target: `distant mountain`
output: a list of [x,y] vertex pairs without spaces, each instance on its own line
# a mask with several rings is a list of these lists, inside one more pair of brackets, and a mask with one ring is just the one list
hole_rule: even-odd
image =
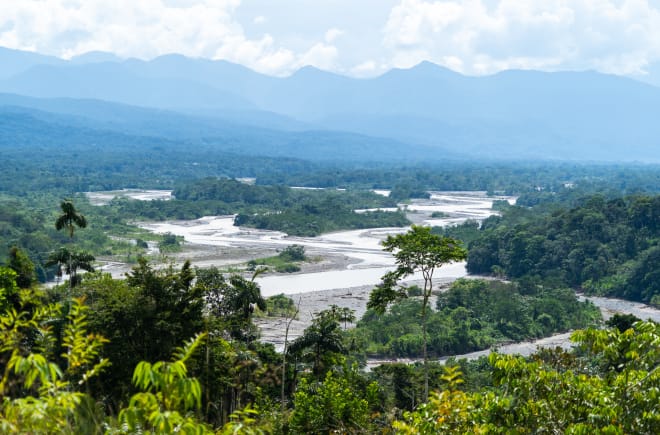
[[[530,158],[576,160],[619,160],[660,161],[660,88],[631,79],[588,71],[547,73],[535,71],[507,71],[486,77],[467,77],[426,61],[407,70],[395,69],[373,79],[354,79],[307,67],[286,78],[269,77],[230,62],[188,58],[180,55],[167,55],[149,61],[116,59],[102,53],[92,54],[71,62],[34,58],[19,52],[4,51],[4,55],[28,56],[21,61],[12,61],[16,75],[0,80],[0,91],[42,98],[67,98],[103,100],[182,113],[194,119],[185,124],[172,124],[166,135],[176,135],[174,127],[205,130],[213,120],[221,125],[301,132],[303,136],[338,131],[342,135],[351,132],[366,136],[388,138],[397,143],[409,143],[411,150],[435,150],[442,153],[450,149],[485,158]],[[167,120],[170,113],[157,114]]]
[[[96,148],[114,149],[118,155],[126,148],[135,149],[158,146],[181,151],[193,147],[197,153],[206,152],[210,159],[219,152],[250,156],[281,157],[318,161],[360,161],[395,162],[438,161],[449,158],[458,159],[462,157],[457,153],[442,153],[428,147],[412,146],[389,139],[381,139],[358,134],[328,131],[287,132],[227,123],[183,115],[173,112],[159,111],[88,100],[41,100],[0,94],[0,148],[17,147],[44,151],[88,146]],[[69,108],[65,111],[61,109],[63,102]],[[53,107],[57,110],[52,112],[43,111]],[[41,110],[33,108],[39,106]]]
[[119,57],[112,53],[100,51],[91,51],[93,52],[88,52],[81,55],[75,56],[70,60],[71,63],[76,64],[103,63],[108,62],[121,62],[123,59]]
[[30,52],[16,50],[0,47],[0,80],[6,79],[23,72],[37,65],[63,65],[67,62],[58,58]]
[[64,66],[44,65],[37,65],[11,78],[0,82],[0,90],[17,94],[44,98],[62,97],[99,99],[138,106],[171,109],[223,109],[244,110],[256,108],[252,103],[237,95],[214,88],[194,81],[182,79],[156,78],[145,77],[134,74],[124,64],[112,62],[79,65],[69,64]]

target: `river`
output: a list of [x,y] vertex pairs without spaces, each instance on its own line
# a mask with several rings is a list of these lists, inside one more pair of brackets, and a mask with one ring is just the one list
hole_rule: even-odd
[[[322,257],[331,256],[343,256],[347,260],[329,270],[316,270],[309,273],[287,274],[271,274],[257,278],[263,295],[268,296],[281,293],[291,294],[358,287],[377,284],[382,276],[394,266],[393,256],[382,250],[381,242],[387,235],[405,232],[409,228],[381,228],[335,232],[317,237],[292,237],[280,232],[233,227],[233,216],[203,217],[194,221],[180,221],[140,224],[143,228],[159,233],[169,232],[184,237],[186,242],[194,245],[232,248],[243,247],[270,249],[282,248],[292,244],[304,245],[308,254]],[[513,203],[515,198],[502,196],[490,197],[483,192],[432,192],[429,200],[413,200],[411,204],[403,205],[412,221],[419,224],[441,226],[457,224],[470,219],[482,220],[495,213],[492,209],[493,200],[507,200]],[[441,267],[436,276],[439,281],[452,280],[466,275],[464,262]],[[431,218],[433,212],[444,212],[443,218]],[[409,281],[419,280],[421,276],[412,276]]]
[[[335,260],[307,272],[291,274],[269,274],[256,278],[265,297],[281,293],[290,295],[300,306],[299,319],[292,322],[289,339],[295,339],[310,324],[313,314],[333,304],[355,310],[358,318],[364,313],[369,293],[387,271],[392,270],[394,263],[391,254],[382,251],[380,243],[387,235],[404,232],[408,228],[381,228],[335,232],[312,238],[292,237],[280,232],[258,230],[233,226],[233,216],[213,216],[190,221],[179,221],[139,224],[144,228],[159,233],[169,232],[184,237],[188,248],[184,256],[203,251],[203,262],[192,261],[196,265],[228,265],[244,262],[251,258],[272,254],[291,244],[303,245],[309,255]],[[493,200],[505,200],[515,204],[515,197],[489,197],[483,192],[432,192],[429,200],[415,200],[403,206],[410,220],[417,224],[441,226],[458,224],[470,219],[482,220],[495,213],[492,209]],[[614,313],[630,313],[644,319],[660,320],[660,310],[640,304],[610,298],[588,297],[601,311],[606,319]],[[538,340],[499,346],[498,352],[529,355],[539,346],[553,347],[557,346],[570,347],[569,332]],[[262,341],[274,343],[279,350],[283,347],[284,319],[256,319],[262,331]],[[444,266],[437,271],[435,283],[439,286],[446,286],[455,279],[467,276],[464,262]],[[489,353],[491,349],[456,357],[473,359]],[[410,283],[422,283],[420,275],[408,278]],[[442,218],[431,218],[433,212],[445,213]],[[157,196],[158,192],[149,192],[148,199]],[[386,362],[373,360],[370,365]],[[379,194],[388,195],[388,191],[378,191]]]

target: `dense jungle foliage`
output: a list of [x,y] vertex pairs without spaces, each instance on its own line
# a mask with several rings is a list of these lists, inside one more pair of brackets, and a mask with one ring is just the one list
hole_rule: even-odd
[[[494,345],[543,337],[556,333],[591,326],[600,319],[599,310],[589,303],[579,302],[572,290],[522,286],[515,284],[481,280],[457,280],[448,290],[437,295],[435,311],[428,316],[429,353],[434,356],[456,355],[489,348]],[[372,310],[368,311],[357,324],[351,335],[361,343],[360,348],[365,349],[367,354],[403,357],[417,357],[422,354],[422,334],[420,322],[421,304],[420,298],[411,296],[395,304],[382,316]]]
[[[425,195],[427,190],[485,190],[519,195],[519,206],[496,205],[502,216],[433,231],[466,242],[470,271],[512,279],[510,284],[485,281],[460,281],[442,295],[434,290],[427,321],[429,350],[434,357],[591,325],[598,318],[592,306],[575,301],[574,288],[658,304],[658,227],[660,172],[656,166],[448,162],[442,166],[339,165],[218,153],[211,146],[186,149],[177,143],[109,134],[94,149],[86,136],[73,136],[66,152],[10,138],[26,148],[3,145],[0,166],[0,261],[0,336],[0,433],[291,433],[660,433],[660,332],[657,324],[626,319],[623,326],[574,332],[575,350],[542,350],[528,358],[492,354],[489,359],[383,365],[368,371],[361,370],[367,353],[420,357],[420,302],[414,291],[380,315],[370,310],[354,330],[345,327],[356,320],[350,311],[335,306],[315,314],[310,326],[283,353],[259,341],[254,315],[294,315],[296,305],[288,298],[266,301],[251,278],[190,265],[161,267],[139,256],[168,237],[151,235],[127,223],[139,219],[193,218],[205,215],[239,213],[239,223],[306,234],[363,226],[406,225],[405,216],[397,213],[354,214],[356,208],[390,207],[396,201]],[[140,202],[120,198],[103,207],[92,207],[78,192],[132,187],[174,189],[174,201]],[[115,279],[100,272],[81,274],[88,256],[115,258],[135,264],[126,279]],[[71,197],[89,224],[70,233],[56,230],[57,203]],[[47,290],[36,285],[61,269],[82,268],[76,279]],[[365,191],[373,188],[392,189],[394,197],[381,197]],[[254,187],[224,177],[256,177]],[[325,191],[291,189],[284,186],[328,187]]]
[[350,363],[352,341],[340,324],[347,313],[332,309],[319,313],[304,334],[290,345],[289,364],[283,367],[282,355],[255,340],[249,302],[265,307],[253,282],[237,276],[224,277],[215,270],[195,270],[186,264],[180,269],[155,270],[142,261],[126,280],[116,280],[100,274],[88,276],[72,296],[62,289],[46,294],[35,288],[19,288],[14,270],[0,267],[0,360],[5,368],[1,381],[0,427],[3,433],[220,433],[463,433],[477,430],[490,432],[655,433],[660,429],[657,392],[660,388],[660,329],[655,322],[636,322],[630,329],[582,330],[573,333],[576,349],[568,353],[560,349],[541,351],[529,358],[491,354],[490,358],[472,363],[450,361],[444,368],[432,364],[431,400],[420,404],[420,367],[397,364],[384,366],[366,374]]
[[483,222],[478,237],[469,244],[468,271],[472,273],[504,275],[513,278],[564,285],[603,295],[614,296],[636,301],[660,303],[660,290],[658,277],[660,260],[660,196],[637,195],[607,200],[602,196],[596,195],[583,200],[575,208],[563,208],[545,212],[536,208],[509,207],[501,217],[492,217]]

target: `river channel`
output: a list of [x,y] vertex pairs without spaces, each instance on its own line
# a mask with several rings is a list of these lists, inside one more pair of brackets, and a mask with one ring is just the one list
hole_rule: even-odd
[[[287,245],[296,244],[305,246],[307,255],[320,259],[318,263],[304,266],[301,273],[287,274],[268,274],[256,278],[265,297],[283,293],[289,295],[300,307],[299,317],[291,325],[289,340],[294,339],[309,325],[314,314],[334,304],[354,310],[358,319],[365,311],[370,291],[385,273],[393,268],[394,263],[391,254],[382,251],[380,243],[387,235],[405,232],[408,228],[381,228],[336,232],[312,238],[290,236],[279,232],[258,230],[233,226],[233,216],[213,216],[191,221],[176,221],[139,224],[144,228],[157,233],[169,232],[184,237],[186,248],[180,258],[190,258],[195,266],[222,266],[243,263],[251,259],[275,254]],[[506,200],[513,204],[516,198],[499,196],[487,196],[485,192],[432,192],[429,200],[415,200],[409,204],[399,206],[405,209],[410,220],[417,224],[440,226],[459,224],[469,219],[482,220],[494,214],[492,206],[494,200]],[[660,310],[632,302],[606,298],[588,297],[601,310],[605,319],[616,313],[631,313],[641,318],[660,321]],[[538,347],[570,346],[570,332],[539,340],[500,346],[497,350],[503,353],[519,353],[527,356]],[[285,319],[257,319],[256,323],[261,327],[263,341],[272,343],[281,351],[284,341]],[[454,263],[442,267],[436,274],[434,282],[440,291],[458,278],[467,276],[464,263]],[[475,358],[488,354],[490,349],[456,357]],[[422,283],[420,275],[408,278],[408,284]],[[443,218],[431,218],[432,212],[443,212]],[[373,360],[369,365],[386,362]],[[153,196],[157,196],[155,192],[148,192]],[[386,195],[388,191],[378,191]]]
[[[380,228],[337,232],[310,238],[288,236],[284,233],[243,228],[233,226],[233,216],[203,217],[194,221],[181,221],[140,224],[143,228],[159,233],[169,232],[184,237],[187,243],[200,246],[260,249],[265,253],[293,244],[304,245],[309,256],[336,259],[332,263],[312,271],[294,274],[271,274],[256,278],[265,297],[281,293],[293,294],[370,286],[378,283],[382,275],[393,268],[394,263],[392,255],[383,251],[380,243],[387,235],[405,232],[408,228]],[[432,192],[429,200],[414,200],[411,204],[403,205],[411,221],[420,224],[442,226],[460,223],[468,219],[482,220],[493,214],[492,206],[493,200],[507,200],[514,203],[515,197],[489,197],[483,192]],[[464,262],[444,266],[436,276],[439,281],[453,280],[466,275]],[[443,218],[431,218],[432,212],[443,212]],[[419,280],[421,276],[412,276],[409,281]]]

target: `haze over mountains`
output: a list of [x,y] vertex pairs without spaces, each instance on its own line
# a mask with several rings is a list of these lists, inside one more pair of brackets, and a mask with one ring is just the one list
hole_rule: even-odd
[[[161,137],[190,146],[198,142],[234,152],[306,158],[313,160],[360,159],[442,160],[447,158],[542,159],[660,162],[660,88],[634,80],[592,72],[567,72],[507,71],[487,77],[467,77],[428,62],[406,70],[393,70],[373,79],[354,79],[306,67],[285,78],[266,76],[229,62],[187,58],[179,55],[163,56],[150,61],[120,59],[109,53],[90,53],[68,61],[42,55],[0,48],[0,131],[11,121],[14,130],[33,121],[91,131],[110,131],[127,135]],[[24,132],[24,140],[40,141],[38,131]],[[3,142],[12,140],[5,132]],[[17,124],[17,116],[27,121]]]

